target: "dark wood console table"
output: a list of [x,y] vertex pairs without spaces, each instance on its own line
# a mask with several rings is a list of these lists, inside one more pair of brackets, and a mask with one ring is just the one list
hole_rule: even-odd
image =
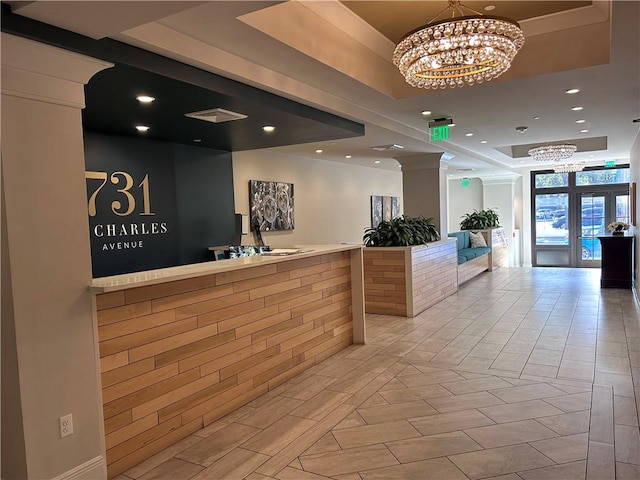
[[602,245],[601,284],[601,288],[632,288],[633,254],[633,246],[634,236],[620,236],[608,235],[598,237]]

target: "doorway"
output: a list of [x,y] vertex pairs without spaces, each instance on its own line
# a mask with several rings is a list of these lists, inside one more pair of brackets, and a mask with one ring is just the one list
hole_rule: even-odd
[[630,224],[629,171],[628,166],[612,169],[591,169],[575,173],[532,172],[532,266],[600,268],[602,255],[600,242],[597,237],[608,233],[606,227],[611,222],[620,220]]
[[577,252],[578,256],[576,263],[582,267],[601,267],[601,245],[597,237],[608,233],[606,226],[613,221],[619,221],[630,223],[630,213],[629,194],[628,190],[623,190],[600,193],[583,192],[578,194],[577,204],[581,207],[581,215],[576,217],[579,223],[576,227],[580,248]]

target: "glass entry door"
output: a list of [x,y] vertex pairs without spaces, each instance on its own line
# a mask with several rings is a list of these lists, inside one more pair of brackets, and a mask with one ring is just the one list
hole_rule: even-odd
[[580,209],[579,213],[575,217],[576,221],[575,230],[578,234],[576,265],[583,267],[599,267],[602,258],[601,245],[597,237],[608,233],[606,226],[613,221],[622,221],[629,223],[630,212],[628,192],[589,193],[585,192],[578,194],[578,201],[576,202]]
[[606,213],[610,208],[608,200],[609,195],[595,195],[587,193],[580,193],[578,200],[579,213],[576,216],[577,225],[575,230],[578,234],[577,253],[578,255],[577,264],[582,267],[599,267],[601,259],[601,244],[597,237],[606,233],[607,217]]

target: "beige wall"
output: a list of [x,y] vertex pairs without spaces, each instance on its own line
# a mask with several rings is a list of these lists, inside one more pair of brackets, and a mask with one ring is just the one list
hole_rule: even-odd
[[[2,423],[9,422],[13,430],[22,430],[24,456],[17,455],[15,464],[4,460],[6,441],[3,437],[2,478],[23,477],[25,466],[28,479],[48,479],[73,471],[78,474],[73,478],[99,478],[105,474],[102,460],[103,440],[92,298],[88,290],[91,279],[91,268],[84,172],[81,109],[84,104],[83,84],[95,73],[110,64],[2,33],[2,186],[6,212],[2,227],[6,239],[3,243],[2,321],[15,331],[14,374],[6,380],[14,382],[8,387],[20,391],[19,405],[14,401],[9,412],[2,411]],[[59,435],[59,416],[73,414],[74,433],[62,440]]]
[[448,212],[449,232],[455,232],[460,230],[460,223],[464,214],[471,213],[474,209],[479,210],[483,209],[483,188],[482,181],[478,178],[470,178],[470,185],[466,187],[461,186],[461,179],[452,179],[448,181]]
[[[402,174],[398,172],[343,164],[334,162],[288,156],[262,151],[233,152],[233,163],[235,206],[237,213],[249,214],[249,180],[279,181],[294,184],[295,230],[275,232],[262,232],[265,244],[278,246],[306,244],[352,242],[361,243],[364,229],[371,226],[370,195],[400,196],[402,210]],[[243,236],[243,243],[254,244],[253,234]]]

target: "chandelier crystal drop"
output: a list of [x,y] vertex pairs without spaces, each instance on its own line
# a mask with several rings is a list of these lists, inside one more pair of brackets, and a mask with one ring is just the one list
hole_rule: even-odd
[[[403,38],[396,47],[393,56],[393,63],[397,66],[407,82],[414,87],[440,89],[469,86],[494,79],[509,69],[513,59],[524,43],[524,35],[517,22],[501,17],[483,15],[465,6],[458,0],[449,0],[449,5],[445,11],[452,10],[452,18],[447,20],[434,21]],[[462,8],[469,10],[477,15],[456,17],[457,12],[462,13]]]
[[569,173],[582,171],[585,167],[585,163],[577,162],[579,163],[574,163],[560,164],[553,167],[555,173]]
[[553,144],[551,145],[545,145],[529,149],[528,154],[537,161],[546,162],[556,162],[570,158],[577,151],[577,146],[572,144]]

